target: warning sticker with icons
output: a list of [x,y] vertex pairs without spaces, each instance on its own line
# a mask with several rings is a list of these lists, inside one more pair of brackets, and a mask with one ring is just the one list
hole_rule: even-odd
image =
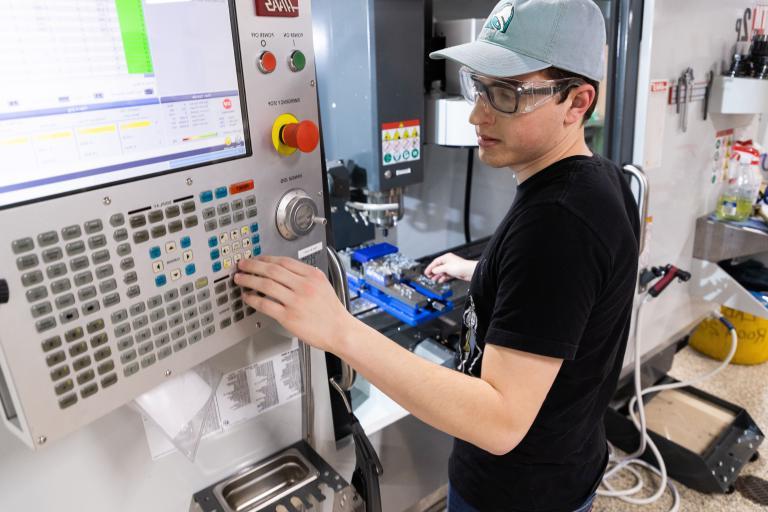
[[403,162],[421,160],[421,128],[419,119],[399,122],[382,124],[382,156],[384,165],[395,165]]

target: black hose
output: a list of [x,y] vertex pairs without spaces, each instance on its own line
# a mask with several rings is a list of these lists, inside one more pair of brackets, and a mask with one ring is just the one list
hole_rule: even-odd
[[464,208],[464,226],[465,242],[468,244],[472,242],[470,230],[470,222],[471,200],[474,162],[474,148],[470,147],[468,153],[466,176]]

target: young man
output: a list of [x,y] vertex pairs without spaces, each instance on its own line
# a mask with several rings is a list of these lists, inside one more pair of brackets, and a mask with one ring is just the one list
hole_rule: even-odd
[[508,167],[515,173],[519,186],[516,199],[478,262],[469,262],[448,254],[429,265],[426,275],[441,281],[451,277],[472,281],[466,306],[460,372],[427,363],[352,317],[338,301],[323,272],[290,259],[265,257],[241,262],[235,282],[247,289],[245,302],[273,318],[309,344],[336,354],[357,369],[363,376],[421,420],[457,438],[449,466],[451,511],[539,511],[568,512],[589,510],[608,458],[602,417],[616,386],[628,336],[637,265],[638,212],[616,165],[591,153],[584,140],[584,123],[593,110],[602,69],[605,29],[601,12],[591,0],[504,0],[496,6],[477,42],[437,52],[437,57],[452,58],[465,66],[460,73],[465,94],[475,105],[470,120],[477,128],[481,160],[492,167]]

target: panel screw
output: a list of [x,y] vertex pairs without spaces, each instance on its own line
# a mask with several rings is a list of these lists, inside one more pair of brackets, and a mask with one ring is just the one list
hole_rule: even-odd
[[193,184],[193,180],[191,178],[187,178],[186,180],[186,184],[189,186],[192,186]]
[[392,174],[391,170],[387,170],[386,172],[385,170],[384,176],[386,179],[390,179],[392,178]]
[[256,324],[257,328],[261,328],[262,326],[260,321],[257,321]]
[[38,436],[37,443],[40,445],[42,445],[46,443],[47,441],[47,437],[45,436],[40,436],[39,438]]
[[171,376],[172,372],[171,370],[166,370],[164,374],[165,376],[166,377],[167,377]]
[[313,87],[315,87],[316,83],[315,84],[315,80],[311,80],[310,82],[310,86]]
[[111,205],[112,201],[110,197],[108,196],[107,196],[103,198],[103,203],[106,207],[107,206]]

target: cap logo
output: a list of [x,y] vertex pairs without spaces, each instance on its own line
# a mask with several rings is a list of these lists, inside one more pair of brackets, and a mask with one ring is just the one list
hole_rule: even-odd
[[486,28],[492,29],[504,34],[506,33],[515,14],[515,9],[514,5],[506,5],[489,19]]

